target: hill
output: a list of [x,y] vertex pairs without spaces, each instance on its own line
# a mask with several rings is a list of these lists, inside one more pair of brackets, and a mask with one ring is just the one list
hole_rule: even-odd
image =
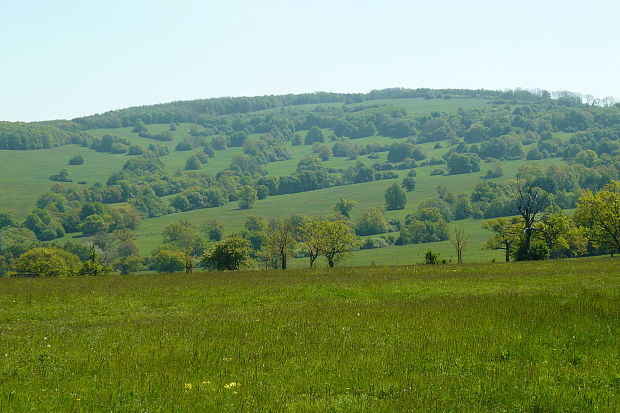
[[[127,229],[136,237],[132,251],[146,257],[162,243],[165,226],[185,220],[205,239],[214,220],[224,226],[224,236],[237,235],[250,239],[257,259],[265,236],[246,229],[248,218],[282,219],[295,214],[332,220],[336,203],[343,197],[356,203],[347,220],[362,238],[366,249],[354,251],[349,264],[360,265],[421,262],[427,249],[438,251],[447,259],[457,259],[448,238],[455,228],[464,228],[470,241],[464,256],[466,261],[479,262],[502,259],[503,251],[481,248],[492,233],[482,228],[483,219],[516,215],[512,192],[515,178],[549,192],[550,210],[573,210],[581,190],[599,190],[619,176],[620,106],[596,107],[582,104],[574,95],[519,91],[389,89],[362,94],[321,93],[294,95],[209,99],[124,109],[71,120],[27,124],[2,122],[0,130],[0,191],[5,195],[0,201],[0,210],[12,213],[24,231],[34,231],[35,242],[57,243],[95,241],[110,264],[117,257],[105,247],[118,242],[114,234]],[[382,211],[384,223],[369,231],[359,229],[371,208],[385,208],[384,191],[394,183],[406,188],[406,207]],[[417,224],[424,209],[434,208],[442,215],[433,232],[424,237],[407,237],[407,227]],[[306,266],[303,252],[296,251],[293,266]],[[251,197],[250,208],[240,207],[243,190]],[[592,243],[586,249],[587,255],[605,252]]]

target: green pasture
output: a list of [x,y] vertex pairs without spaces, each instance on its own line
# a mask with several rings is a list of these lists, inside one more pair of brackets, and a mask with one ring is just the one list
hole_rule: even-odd
[[349,268],[180,274],[28,279],[0,279],[0,411],[223,412],[261,411],[298,412],[502,411],[554,411],[613,412],[620,410],[620,274],[617,259],[598,258],[526,263]]
[[[106,153],[99,153],[86,148],[75,145],[49,149],[28,151],[0,150],[0,211],[9,211],[13,213],[19,218],[24,218],[35,205],[37,199],[44,193],[48,191],[54,182],[49,180],[49,176],[58,172],[65,167],[75,183],[82,180],[86,181],[89,185],[98,182],[104,183],[113,172],[120,170],[128,157],[124,155],[114,155]],[[84,165],[69,165],[68,160],[77,155],[82,155],[85,161]]]

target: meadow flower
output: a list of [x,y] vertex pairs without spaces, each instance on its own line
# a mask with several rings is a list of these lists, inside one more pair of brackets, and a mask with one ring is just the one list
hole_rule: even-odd
[[203,381],[201,384],[204,386],[211,384],[211,382],[209,381]]
[[184,387],[186,391],[187,390],[188,391],[192,389],[192,384],[190,383],[185,383]]
[[225,389],[231,389],[240,386],[240,383],[232,382],[225,385],[224,386]]

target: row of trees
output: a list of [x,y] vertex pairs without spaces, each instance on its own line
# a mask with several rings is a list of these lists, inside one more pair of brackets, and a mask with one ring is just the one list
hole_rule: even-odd
[[614,253],[620,252],[620,182],[612,181],[597,192],[585,191],[578,200],[576,211],[572,218],[556,208],[546,208],[549,194],[542,189],[530,186],[520,186],[514,201],[520,217],[508,218],[498,218],[487,221],[483,226],[495,234],[485,244],[485,248],[505,250],[505,258],[507,262],[512,258],[519,260],[571,257],[589,254]]

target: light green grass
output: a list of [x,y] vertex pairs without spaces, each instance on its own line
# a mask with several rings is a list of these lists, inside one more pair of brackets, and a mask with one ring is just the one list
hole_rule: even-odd
[[0,279],[0,411],[227,412],[247,411],[310,412],[498,411],[619,411],[620,403],[620,288],[617,258],[507,264],[423,266],[223,273],[86,277],[66,279]]
[[[44,193],[48,191],[54,182],[49,180],[49,176],[58,172],[65,167],[68,171],[71,178],[76,182],[84,179],[90,185],[97,182],[105,182],[112,173],[120,169],[127,160],[129,156],[100,153],[75,145],[69,145],[63,147],[41,150],[26,151],[0,150],[0,201],[0,211],[9,211],[13,213],[19,218],[24,218],[35,205],[36,200]],[[69,159],[77,155],[82,155],[85,161],[83,165],[68,165]]]

